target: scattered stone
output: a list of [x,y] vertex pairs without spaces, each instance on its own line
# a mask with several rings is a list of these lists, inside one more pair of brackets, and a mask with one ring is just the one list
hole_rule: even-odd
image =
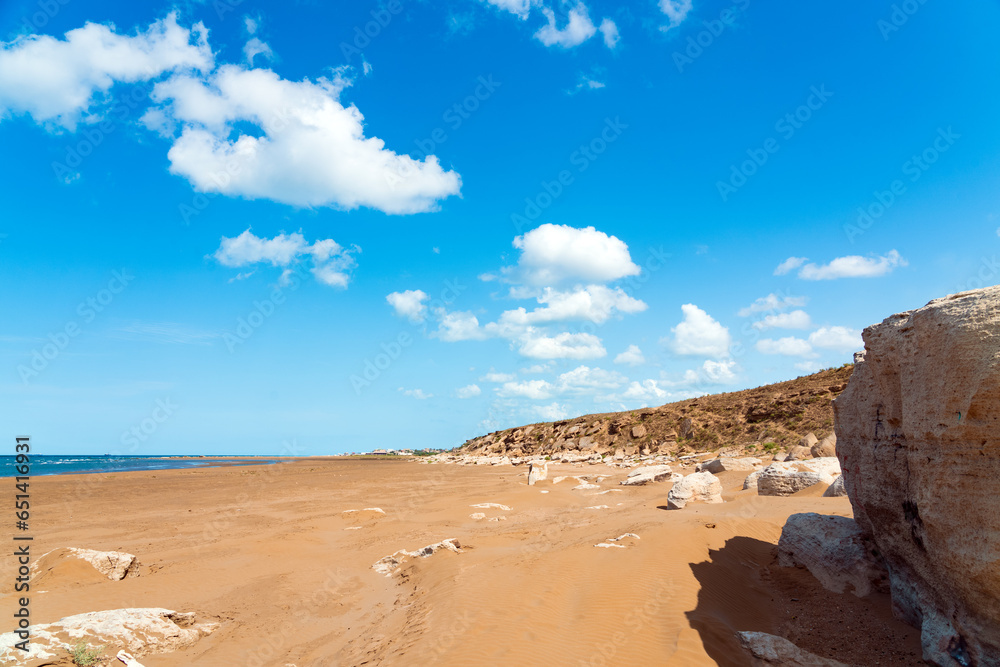
[[826,490],[823,495],[825,497],[840,497],[848,495],[845,487],[843,474],[835,478],[833,483]]
[[470,518],[471,518],[475,520],[481,520],[486,519],[486,514],[484,513],[478,512],[476,513],[470,514]]
[[683,476],[672,471],[669,465],[656,465],[654,466],[646,466],[634,469],[628,475],[626,479],[620,482],[620,485],[632,486],[643,485],[654,482],[667,481],[675,481]]
[[128,553],[113,551],[101,551],[69,547],[55,549],[40,556],[32,565],[32,572],[43,571],[50,568],[62,559],[75,558],[83,560],[91,565],[110,580],[117,581],[127,578],[138,577],[140,564],[136,556]]
[[587,509],[593,509],[597,510],[602,509],[609,509],[609,505],[598,505],[596,506],[592,506],[584,508]]
[[857,597],[867,596],[873,588],[887,592],[887,573],[883,564],[872,555],[873,545],[862,537],[860,529],[854,519],[838,516],[830,516],[813,513],[791,514],[783,528],[778,546],[779,564],[784,567],[802,566],[807,568],[827,590],[841,595],[849,585]]
[[601,487],[598,485],[585,482],[573,487],[573,490],[585,490],[598,489]]
[[400,550],[389,556],[384,557],[372,565],[372,569],[390,578],[406,560],[412,558],[426,558],[440,550],[445,549],[457,553],[463,552],[457,539],[451,538],[422,548],[416,551]]
[[810,432],[805,436],[801,438],[798,444],[798,448],[803,448],[810,449],[819,442],[818,438],[814,433]]
[[785,461],[795,461],[807,459],[812,456],[812,452],[811,447],[797,446],[791,448],[785,457]]
[[737,635],[742,646],[751,655],[753,667],[767,667],[776,665],[782,667],[850,667],[844,663],[821,657],[803,650],[784,638],[761,632],[738,632]]
[[637,534],[631,533],[626,533],[614,538],[609,538],[604,542],[594,545],[595,547],[608,548],[627,548],[623,544],[616,544],[626,538],[642,539]]
[[36,659],[49,660],[64,658],[67,652],[80,641],[93,646],[106,645],[122,646],[130,652],[141,656],[176,651],[189,647],[218,628],[220,624],[213,622],[197,622],[195,613],[185,613],[159,608],[126,608],[86,613],[70,616],[49,624],[32,625],[29,650],[25,652],[15,647],[20,640],[15,632],[0,634],[0,659],[6,664],[23,664],[27,661]]
[[477,504],[470,505],[470,507],[481,509],[498,509],[504,511],[512,511],[511,507],[502,504],[494,503],[481,503]]
[[752,457],[722,457],[701,463],[696,466],[696,471],[701,472],[710,472],[714,474],[731,471],[752,471],[762,464],[761,459]]
[[648,433],[645,426],[640,424],[632,427],[631,430],[631,435],[633,439],[639,439],[643,437]]
[[871,538],[888,566],[894,612],[903,620],[920,628],[924,659],[938,665],[1000,665],[1000,566],[1000,519],[997,500],[1000,487],[1000,287],[990,287],[940,298],[917,310],[895,315],[864,331],[866,354],[856,364],[847,389],[834,403],[838,453],[845,471],[845,485],[863,536]]
[[542,463],[533,461],[529,463],[528,480],[528,486],[534,485],[538,481],[545,480],[548,475],[548,463],[546,462]]
[[812,456],[817,458],[828,457],[836,457],[836,434],[831,434],[816,444],[811,447],[811,452]]
[[722,488],[721,482],[710,472],[696,472],[677,481],[669,491],[667,499],[668,509],[683,509],[689,502],[698,501],[709,503],[723,503],[721,496]]

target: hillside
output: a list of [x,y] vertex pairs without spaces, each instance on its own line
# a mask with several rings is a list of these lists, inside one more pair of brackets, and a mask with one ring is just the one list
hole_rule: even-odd
[[577,450],[597,454],[622,454],[626,456],[653,454],[679,454],[734,447],[746,452],[772,452],[795,445],[801,437],[811,432],[820,438],[833,433],[832,401],[845,389],[854,365],[848,364],[792,380],[741,391],[706,396],[641,410],[588,415],[556,422],[539,423],[498,431],[467,441],[458,449],[466,455],[527,456]]

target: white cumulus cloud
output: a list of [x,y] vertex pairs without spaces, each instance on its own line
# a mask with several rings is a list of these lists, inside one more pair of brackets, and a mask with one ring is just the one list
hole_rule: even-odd
[[796,310],[790,312],[767,315],[763,319],[753,323],[753,328],[760,330],[764,330],[773,328],[794,329],[809,329],[813,326],[810,316],[804,310]]
[[675,353],[681,355],[704,356],[716,358],[724,358],[728,356],[731,343],[731,338],[728,328],[722,325],[702,309],[693,304],[686,304],[681,307],[685,319],[672,329],[674,337],[662,339]]
[[808,357],[815,357],[812,347],[808,341],[794,337],[786,337],[778,339],[761,339],[756,344],[756,349],[763,354]]
[[617,25],[611,19],[605,18],[602,21],[598,29],[602,34],[606,46],[611,49],[614,49],[618,43],[620,39],[619,31]]
[[781,311],[787,310],[788,308],[805,306],[808,300],[806,297],[798,297],[771,293],[754,301],[750,306],[741,309],[737,314],[741,317],[746,317],[760,312]]
[[568,406],[562,405],[555,402],[544,406],[533,406],[533,412],[545,420],[552,421],[565,419],[570,414]]
[[386,300],[394,309],[396,316],[404,317],[415,323],[423,322],[426,317],[427,306],[424,302],[430,297],[421,290],[406,290],[402,292],[393,292],[386,296]]
[[501,315],[499,326],[529,326],[559,321],[576,320],[584,320],[600,324],[605,322],[618,312],[633,314],[647,310],[647,305],[640,300],[630,297],[620,288],[613,289],[600,285],[592,285],[584,287],[578,287],[571,291],[561,291],[546,287],[536,298],[538,302],[546,306],[529,311],[524,308],[506,311]]
[[7,43],[0,43],[0,118],[27,113],[37,122],[52,122],[74,131],[79,122],[95,122],[101,119],[101,101],[115,83],[132,83],[154,79],[166,72],[177,70],[209,71],[215,62],[207,40],[207,29],[199,22],[190,30],[177,24],[177,13],[171,13],[164,19],[155,22],[145,31],[132,36],[120,35],[113,26],[87,22],[83,27],[68,31],[61,40],[47,35],[26,35]]
[[659,5],[661,10],[670,20],[670,24],[664,28],[669,29],[677,26],[683,22],[692,8],[692,0],[660,0]]
[[589,359],[602,357],[606,355],[606,351],[598,337],[588,333],[574,333],[564,332],[551,336],[529,331],[520,338],[518,351],[523,356],[539,359]]
[[841,326],[833,326],[829,327],[822,327],[809,335],[809,343],[818,348],[834,350],[838,352],[854,352],[864,348],[864,343],[860,331]]
[[521,382],[506,382],[501,387],[496,390],[498,395],[506,398],[515,397],[519,397],[542,400],[550,398],[556,393],[556,388],[546,380],[528,380]]
[[632,366],[641,365],[646,361],[644,356],[639,347],[635,345],[629,345],[627,349],[615,357],[614,363],[619,364],[623,364]]
[[482,394],[479,386],[475,384],[471,384],[456,390],[456,396],[460,399],[467,399],[476,397]]
[[[223,266],[235,268],[264,263],[279,267],[288,267],[299,262],[305,257],[311,257],[313,265],[312,273],[319,282],[331,286],[346,288],[350,279],[350,271],[356,264],[353,255],[360,250],[356,247],[345,249],[332,239],[323,239],[309,245],[300,231],[290,234],[282,233],[270,239],[256,236],[248,229],[236,237],[222,237],[219,247],[213,256]],[[282,276],[287,276],[289,269]]]
[[615,236],[610,236],[591,227],[579,229],[568,226],[546,223],[514,239],[513,244],[521,253],[517,266],[503,268],[504,276],[513,282],[522,282],[537,286],[553,286],[561,282],[571,280],[598,283],[604,283],[639,274],[641,269],[631,259],[627,245]]
[[395,215],[435,210],[442,199],[459,193],[462,181],[456,172],[444,170],[433,154],[420,161],[388,150],[381,139],[365,136],[364,117],[354,105],[344,106],[340,100],[341,91],[351,83],[338,73],[333,79],[290,81],[267,69],[250,69],[226,64],[207,77],[178,74],[156,85],[151,98],[160,105],[143,117],[152,130],[179,124],[182,129],[168,153],[171,172],[187,179],[197,190],[250,199],[266,199],[301,207],[329,207],[346,210],[365,206]]
[[499,373],[492,369],[488,373],[483,376],[480,380],[485,382],[500,383],[508,382],[516,379],[516,374],[512,373]]
[[557,384],[561,391],[570,392],[588,393],[594,390],[609,390],[618,388],[627,382],[627,378],[620,373],[582,365],[572,370],[559,375]]
[[830,280],[842,278],[866,278],[879,277],[889,273],[898,266],[907,266],[908,264],[896,250],[892,250],[884,256],[876,257],[848,256],[837,258],[825,265],[819,265],[812,263],[806,264],[799,269],[798,277],[807,280]]
[[572,48],[582,43],[594,35],[597,30],[590,18],[587,7],[581,2],[568,11],[566,25],[561,28],[557,27],[556,15],[552,9],[543,7],[542,11],[548,20],[548,24],[537,31],[534,36],[546,46],[558,46],[564,48]]
[[776,267],[774,271],[774,275],[784,275],[802,266],[808,259],[804,257],[794,257],[794,256],[787,259]]

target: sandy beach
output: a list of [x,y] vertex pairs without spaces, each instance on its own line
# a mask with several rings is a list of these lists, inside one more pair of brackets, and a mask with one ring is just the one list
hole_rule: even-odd
[[[754,629],[777,634],[818,655],[857,665],[910,665],[921,662],[918,632],[891,617],[889,596],[875,593],[865,598],[826,592],[807,570],[778,567],[774,550],[787,516],[801,511],[852,516],[848,497],[822,498],[822,484],[789,497],[760,497],[741,488],[746,473],[721,472],[725,503],[668,511],[665,504],[669,482],[624,488],[625,471],[601,465],[553,464],[547,480],[528,487],[525,466],[424,465],[411,461],[308,459],[280,465],[45,477],[32,480],[34,555],[65,546],[136,554],[139,576],[112,582],[82,560],[64,559],[35,573],[32,585],[32,623],[49,623],[79,613],[122,608],[157,607],[196,614],[197,621],[219,623],[218,629],[185,650],[141,657],[147,667],[191,665],[531,665],[745,665],[750,663],[733,633]],[[387,576],[372,565],[399,550],[413,551],[452,538],[461,550],[442,549],[425,558],[404,558]],[[5,559],[0,613],[9,618],[14,609],[12,559]],[[28,665],[71,665],[68,659],[35,661]]]

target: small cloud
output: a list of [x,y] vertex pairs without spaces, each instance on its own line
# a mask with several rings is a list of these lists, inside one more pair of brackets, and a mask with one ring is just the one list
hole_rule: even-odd
[[611,19],[605,18],[601,23],[598,29],[602,34],[606,46],[610,49],[614,49],[620,40],[620,35],[617,25]]
[[898,266],[907,266],[908,264],[896,250],[892,250],[884,256],[878,257],[849,256],[837,258],[825,265],[807,264],[800,269],[797,277],[807,280],[832,280],[842,278],[866,278],[879,277],[889,273]]
[[456,390],[456,396],[460,399],[467,399],[479,396],[482,392],[479,386],[475,384],[471,384]]
[[841,326],[832,326],[830,327],[822,327],[809,335],[809,342],[815,347],[832,350],[839,352],[854,352],[864,348],[864,342],[861,335],[861,331]]
[[434,247],[433,246],[432,251],[434,254],[440,254],[440,252],[441,252],[439,247]]
[[785,337],[778,339],[761,339],[756,344],[756,349],[763,354],[772,355],[797,356],[809,358],[813,358],[817,356],[809,342],[805,340],[793,337]]
[[516,374],[510,373],[500,373],[491,368],[490,371],[480,378],[480,381],[495,383],[502,383],[511,381],[517,378]]
[[780,295],[772,293],[764,297],[758,298],[755,302],[748,307],[742,309],[737,313],[741,317],[747,317],[756,313],[774,311],[783,311],[793,307],[801,307],[806,305],[809,300],[805,297],[799,297]]
[[546,46],[558,46],[565,49],[575,47],[591,37],[598,31],[591,20],[586,6],[581,2],[568,11],[566,25],[562,28],[558,28],[556,24],[556,16],[552,9],[545,8],[541,10],[548,20],[548,24],[537,31],[534,36]]
[[362,62],[363,74],[366,76],[370,75],[373,70],[373,66],[362,56]]
[[629,345],[625,351],[617,355],[614,360],[614,363],[619,364],[623,364],[631,366],[636,366],[645,363],[645,358],[639,347],[635,345]]
[[810,316],[804,310],[797,310],[789,312],[767,315],[763,319],[753,323],[753,328],[761,331],[772,328],[793,329],[799,329],[804,330],[812,328],[812,322]]
[[681,307],[685,319],[671,330],[674,334],[673,339],[665,338],[660,341],[669,346],[676,354],[688,356],[706,356],[716,358],[723,358],[728,356],[731,343],[731,338],[728,328],[722,325],[703,310],[693,304],[686,304]]
[[421,389],[405,389],[399,386],[398,391],[403,393],[404,395],[420,400],[425,400],[433,397],[433,394],[426,393]]
[[669,25],[662,27],[661,30],[667,31],[681,24],[692,9],[692,0],[660,0],[659,5],[662,12],[668,17],[670,21]]
[[427,306],[424,302],[430,298],[423,290],[407,290],[402,292],[393,292],[386,296],[386,300],[393,308],[397,316],[404,317],[412,322],[417,323],[423,322],[426,317]]
[[568,407],[554,402],[545,406],[534,406],[533,411],[539,416],[544,419],[551,421],[562,420],[570,415]]
[[806,262],[808,258],[802,257],[794,257],[794,256],[787,259],[776,267],[773,273],[775,275],[784,275],[802,266]]

